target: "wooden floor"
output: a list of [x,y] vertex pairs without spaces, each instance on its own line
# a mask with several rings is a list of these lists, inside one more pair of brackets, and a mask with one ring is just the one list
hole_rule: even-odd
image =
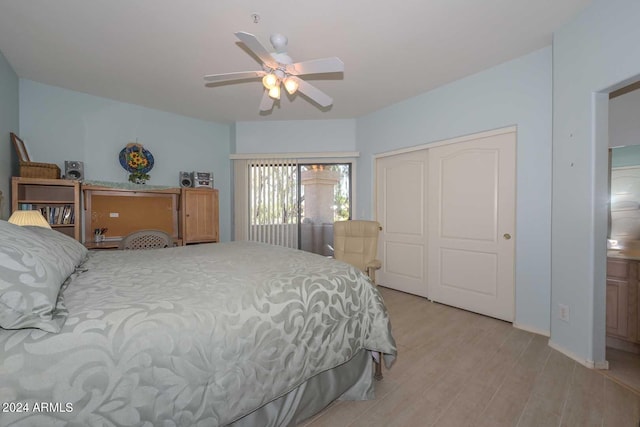
[[598,371],[588,369],[549,347],[548,338],[514,328],[508,323],[428,301],[422,298],[380,287],[388,308],[399,354],[393,368],[384,371],[385,378],[376,384],[376,400],[360,402],[338,401],[305,423],[305,427],[330,427],[351,426],[383,427],[404,426],[418,427],[437,426],[516,426],[521,427],[584,426],[638,427],[640,418],[640,396]]

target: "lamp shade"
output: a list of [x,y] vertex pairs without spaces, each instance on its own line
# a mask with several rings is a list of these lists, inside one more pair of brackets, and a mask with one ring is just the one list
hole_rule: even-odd
[[21,226],[37,226],[47,228],[52,228],[41,213],[40,211],[34,210],[18,210],[13,212],[7,222]]
[[262,80],[263,84],[266,89],[271,89],[279,84],[278,79],[276,75],[272,73],[268,73],[270,74],[265,75]]
[[285,88],[290,95],[293,95],[297,90],[299,85],[298,84],[294,79],[288,77],[283,81]]
[[271,98],[276,99],[280,99],[280,87],[278,86],[276,86],[270,89],[269,90],[268,94]]

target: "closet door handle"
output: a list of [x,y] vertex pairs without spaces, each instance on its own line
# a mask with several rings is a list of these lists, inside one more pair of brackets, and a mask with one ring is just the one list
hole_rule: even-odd
[[511,239],[511,235],[509,233],[505,233],[503,236],[503,237],[505,240],[509,240]]

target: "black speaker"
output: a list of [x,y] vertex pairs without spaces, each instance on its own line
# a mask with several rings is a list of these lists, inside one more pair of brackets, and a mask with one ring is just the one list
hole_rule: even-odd
[[180,187],[192,187],[193,183],[192,177],[190,172],[185,172],[181,171],[180,173],[179,171],[179,179]]
[[79,161],[65,161],[65,179],[77,180],[80,181],[84,179],[84,166],[83,162]]

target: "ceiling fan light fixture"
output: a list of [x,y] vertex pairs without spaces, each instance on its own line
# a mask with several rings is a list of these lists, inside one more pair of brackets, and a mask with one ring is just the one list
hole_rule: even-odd
[[287,77],[283,82],[285,88],[290,95],[293,95],[297,90],[299,85],[298,84],[295,80],[289,77]]
[[277,85],[269,89],[268,95],[272,98],[278,100],[280,99],[280,89],[279,85]]
[[268,73],[263,77],[262,82],[265,88],[270,90],[274,87],[278,86],[279,82],[277,76],[273,73]]
[[[280,100],[282,88],[292,95],[299,91],[305,95],[304,97],[323,108],[333,105],[333,99],[316,87],[299,77],[311,74],[344,73],[344,63],[337,57],[322,58],[294,63],[292,58],[286,52],[287,39],[281,35],[274,35],[271,40],[276,52],[271,52],[265,48],[255,35],[241,31],[234,33],[244,47],[261,65],[261,69],[254,71],[246,71],[208,75],[204,77],[206,82],[212,83],[231,82],[260,78],[263,85],[262,98],[260,105],[260,112],[271,111],[275,100]],[[260,19],[257,13],[251,16],[255,21]],[[218,86],[216,85],[206,84],[206,86]]]

